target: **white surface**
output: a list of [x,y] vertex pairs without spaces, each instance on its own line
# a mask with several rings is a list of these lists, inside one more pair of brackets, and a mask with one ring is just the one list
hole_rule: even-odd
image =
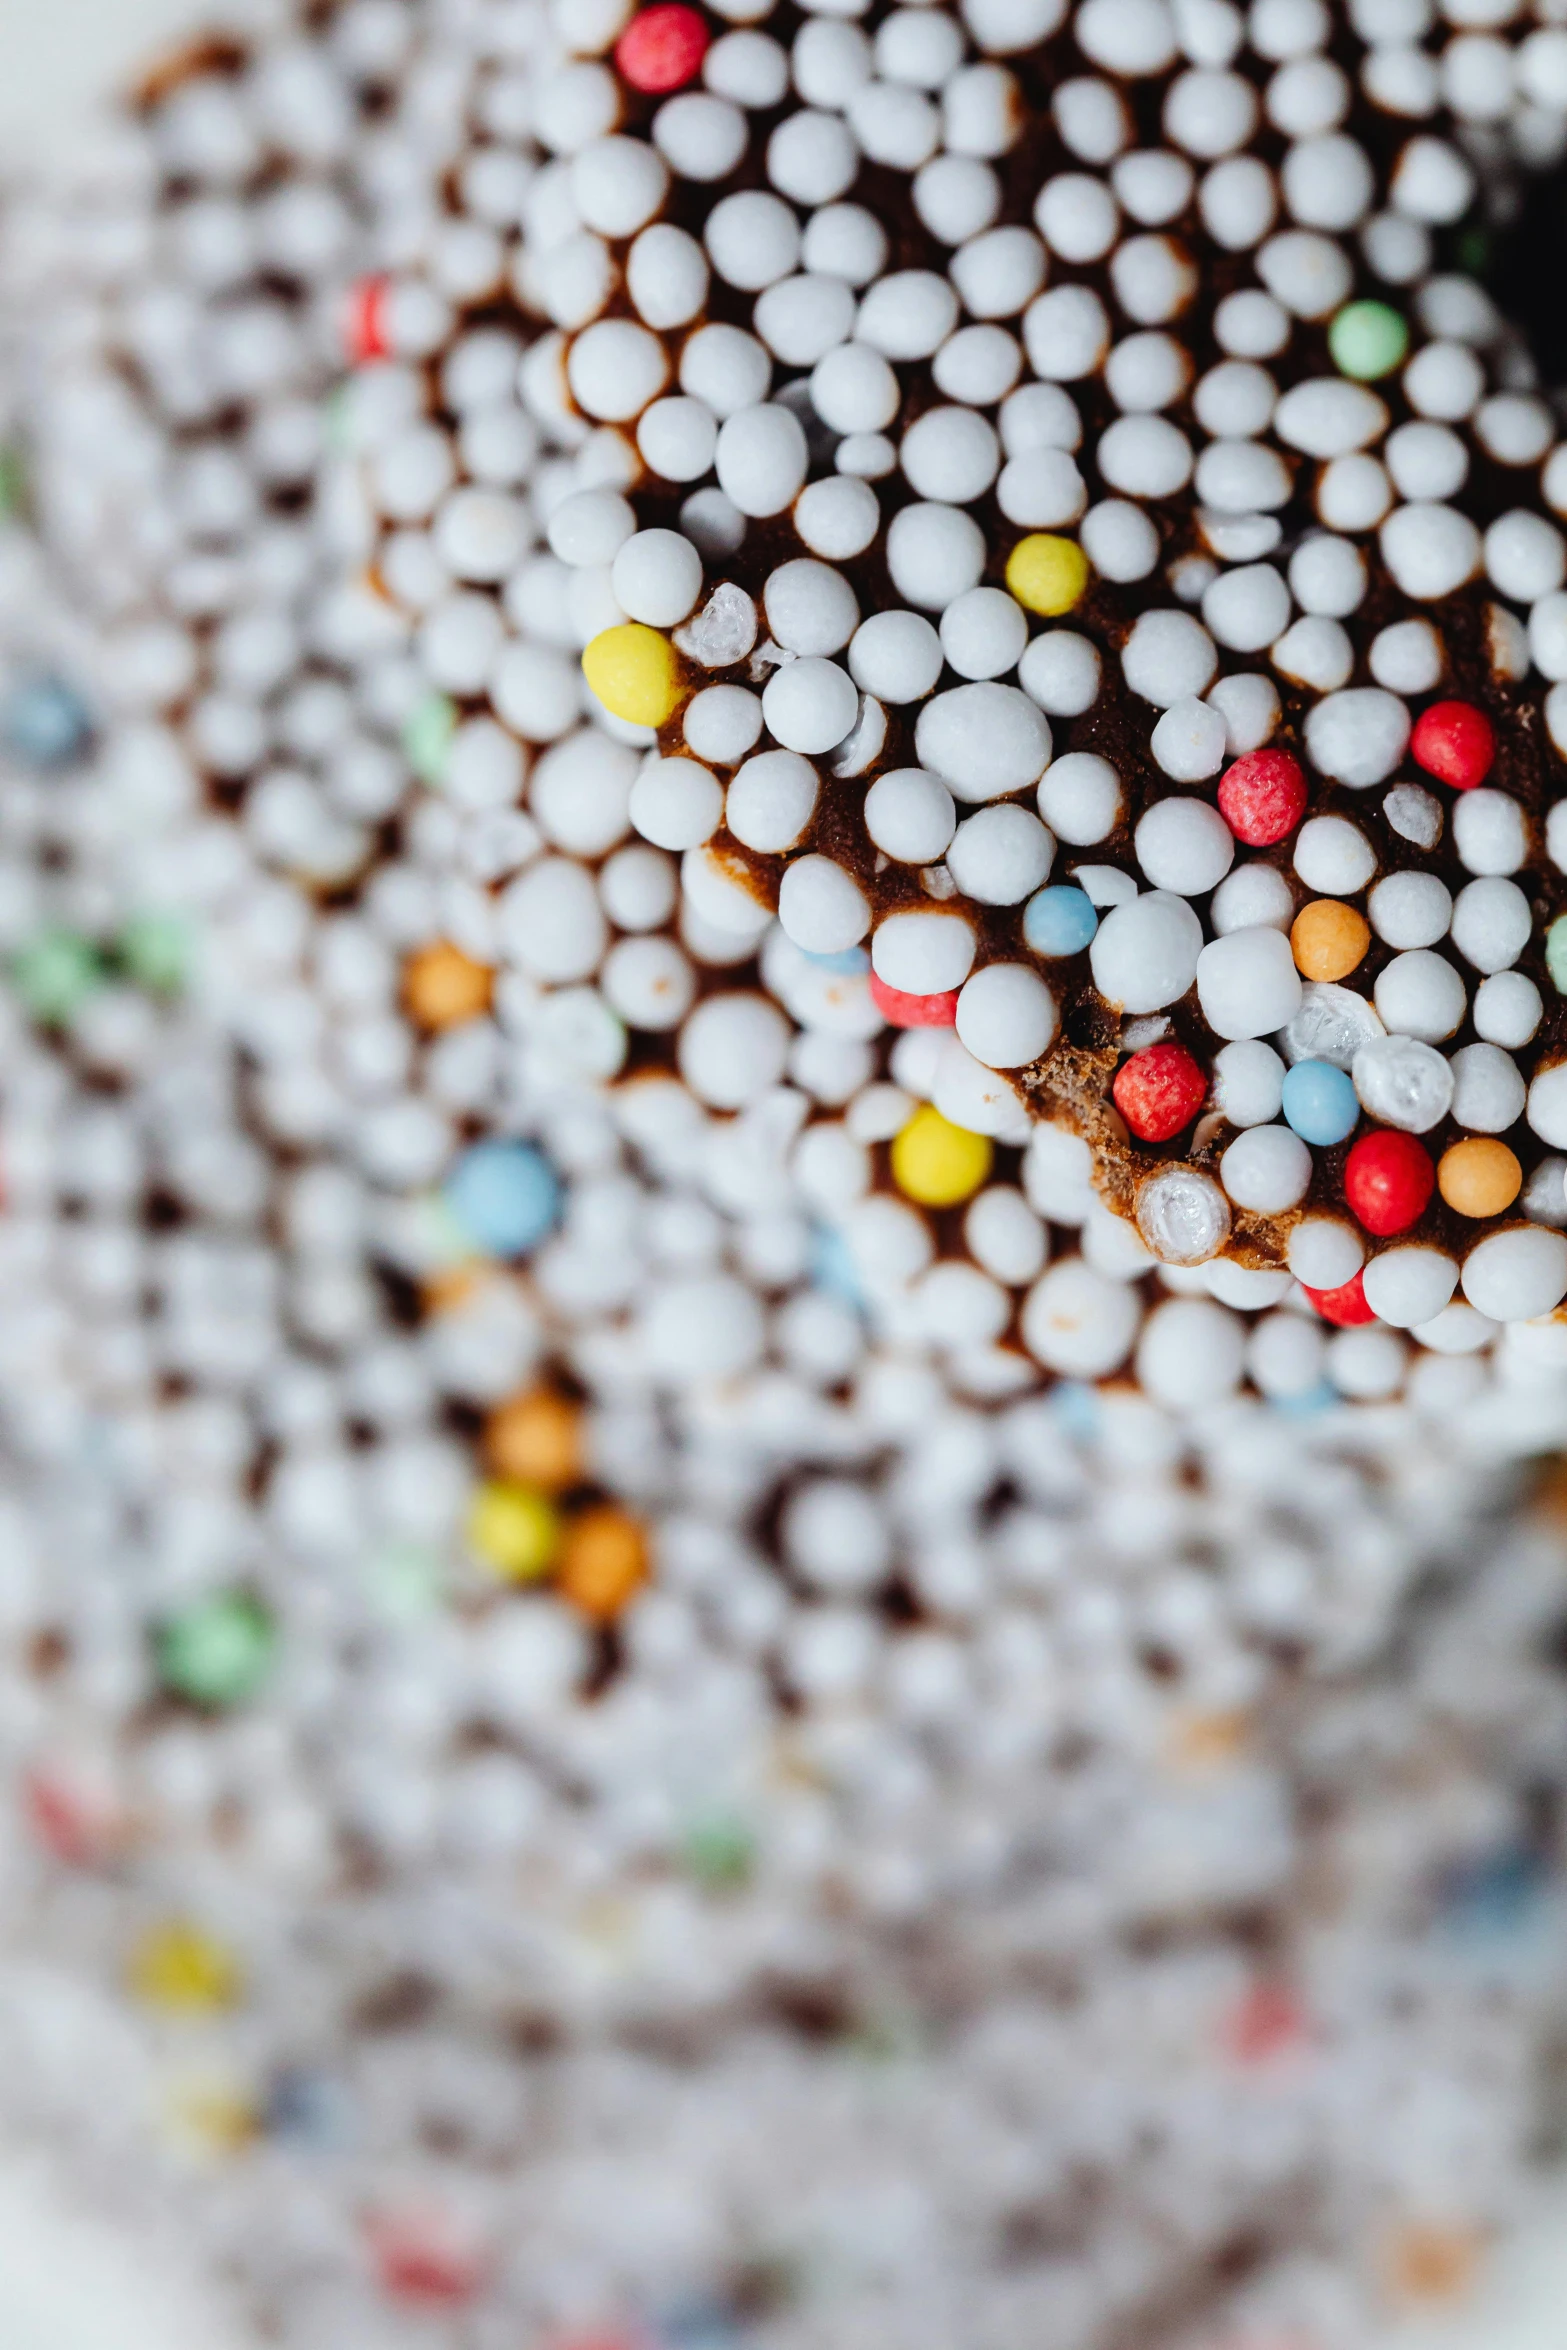
[[[162,2274],[130,2237],[73,2215],[20,2160],[0,2158],[0,2343],[4,2350],[242,2350],[221,2312],[210,2306],[189,2279]],[[0,169],[47,165],[90,119],[93,108],[178,34],[219,12],[186,0],[0,0]],[[1508,2256],[1493,2268],[1474,2303],[1447,2324],[1400,2327],[1390,2334],[1385,2350],[1563,2350],[1567,2342],[1567,2195],[1559,2188],[1542,2200]]]

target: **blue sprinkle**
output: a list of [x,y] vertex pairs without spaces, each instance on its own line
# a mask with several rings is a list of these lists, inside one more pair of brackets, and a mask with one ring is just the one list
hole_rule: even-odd
[[1341,1400],[1337,1392],[1325,1378],[1308,1391],[1295,1395],[1270,1399],[1270,1408],[1286,1417],[1302,1419],[1311,1417],[1334,1406]]
[[447,1206],[468,1237],[487,1254],[501,1259],[518,1259],[533,1250],[551,1230],[558,1214],[560,1195],[556,1177],[544,1157],[530,1145],[519,1141],[489,1140],[467,1150],[443,1189]]
[[306,2146],[325,2148],[340,2146],[349,2135],[349,2100],[342,2085],[324,2074],[301,2068],[285,2067],[269,2083],[261,2115],[267,2133]]
[[852,1307],[857,1312],[863,1311],[865,1302],[851,1251],[842,1233],[830,1227],[817,1226],[812,1235],[811,1271],[813,1285]]
[[864,948],[854,946],[834,953],[812,953],[802,949],[808,961],[818,968],[828,972],[852,976],[866,973],[871,968],[870,957]]
[[1544,1891],[1542,1864],[1539,1855],[1525,1846],[1512,1845],[1450,1870],[1438,1894],[1443,1921],[1451,1928],[1467,1935],[1515,1932],[1531,1920]]
[[1101,1409],[1096,1389],[1088,1383],[1068,1380],[1057,1385],[1050,1399],[1050,1408],[1067,1435],[1083,1441],[1091,1440],[1099,1433]]
[[1024,910],[1023,931],[1025,942],[1035,953],[1048,958],[1069,957],[1085,950],[1095,937],[1099,918],[1095,908],[1084,890],[1067,884],[1043,888],[1029,900]]
[[1339,1143],[1353,1131],[1360,1117],[1360,1107],[1351,1077],[1333,1064],[1318,1060],[1296,1062],[1283,1079],[1282,1106],[1287,1123],[1303,1141],[1320,1147]]
[[84,750],[92,728],[88,712],[79,695],[61,679],[43,675],[18,687],[7,699],[0,721],[5,743],[16,756],[35,767],[50,768],[66,765]]

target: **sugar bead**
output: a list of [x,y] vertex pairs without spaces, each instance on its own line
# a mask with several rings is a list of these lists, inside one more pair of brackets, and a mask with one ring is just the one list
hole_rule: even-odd
[[169,1692],[193,1705],[216,1711],[242,1704],[257,1693],[273,1668],[278,1644],[277,1628],[270,1613],[257,1598],[245,1593],[224,1592],[196,1600],[163,1620],[156,1635],[156,1656],[160,1681]]
[[1091,641],[1069,630],[1048,630],[1028,642],[1017,665],[1019,682],[1034,701],[1050,716],[1079,716],[1092,707],[1098,698],[1101,678],[1100,656]]
[[976,947],[975,933],[966,919],[957,912],[897,912],[884,917],[876,928],[871,945],[874,974],[899,993],[917,996],[936,995],[962,986],[972,968]]
[[1450,1111],[1456,1082],[1450,1062],[1427,1042],[1404,1034],[1383,1034],[1357,1046],[1350,1068],[1358,1097],[1369,1114],[1406,1133],[1429,1132]]
[[1355,1278],[1364,1260],[1364,1247],[1353,1227],[1336,1217],[1308,1216],[1292,1227],[1287,1244],[1287,1260],[1291,1273],[1311,1292],[1332,1292]]
[[1435,875],[1409,870],[1388,875],[1371,892],[1367,908],[1373,930],[1385,943],[1397,949],[1430,947],[1446,935],[1451,921],[1453,900],[1445,885]]
[[1234,838],[1220,814],[1201,800],[1171,797],[1154,803],[1140,819],[1134,835],[1134,849],[1144,874],[1154,889],[1172,891],[1184,897],[1202,896],[1217,886],[1229,869],[1234,853]]
[[[819,782],[815,768],[796,752],[778,749],[746,760],[730,784],[724,806],[724,822],[735,839],[762,854],[777,854],[795,846],[810,823],[817,806]],[[688,846],[693,844],[664,841],[663,846]]]
[[1056,846],[1047,828],[1027,810],[1011,803],[984,808],[958,825],[946,853],[947,868],[962,894],[982,904],[1007,905],[1018,904],[1046,881]]
[[1331,899],[1317,899],[1301,909],[1290,929],[1290,942],[1297,968],[1306,980],[1332,982],[1345,978],[1362,960],[1371,941],[1371,928],[1358,910]]
[[955,1025],[961,1042],[986,1068],[1017,1069],[1046,1053],[1056,1034],[1058,1022],[1055,1000],[1046,983],[1026,965],[994,963],[970,977],[959,993]]
[[1072,540],[1036,533],[1018,542],[1007,559],[1006,584],[1012,596],[1026,609],[1052,618],[1073,609],[1083,596],[1089,577],[1089,564],[1082,548]]
[[1029,899],[1024,911],[1023,940],[1034,953],[1048,959],[1060,959],[1083,952],[1091,944],[1098,927],[1098,914],[1084,890],[1066,884],[1042,890]]
[[922,1105],[892,1142],[890,1157],[893,1179],[905,1196],[925,1206],[946,1207],[968,1200],[988,1180],[993,1162],[993,1145],[989,1139],[953,1125],[933,1105]]
[[1567,1293],[1567,1241],[1558,1233],[1537,1226],[1494,1233],[1471,1248],[1463,1263],[1461,1279],[1465,1299],[1496,1322],[1526,1321],[1553,1311]]
[[1218,790],[1218,808],[1236,838],[1253,847],[1271,846],[1288,837],[1303,816],[1306,804],[1305,780],[1297,760],[1289,752],[1256,750],[1235,761],[1223,775]]
[[1480,1039],[1517,1051],[1532,1040],[1543,1016],[1543,1002],[1537,985],[1522,973],[1505,969],[1484,979],[1476,990],[1471,1005],[1471,1020]]
[[1203,948],[1201,923],[1184,900],[1158,891],[1113,908],[1100,924],[1090,949],[1090,965],[1095,986],[1105,999],[1133,1016],[1156,1011],[1180,999],[1192,985]]
[[1472,1137],[1450,1146],[1438,1164],[1438,1185],[1442,1198],[1456,1213],[1475,1220],[1487,1220],[1506,1213],[1522,1189],[1522,1169],[1516,1156],[1506,1145],[1490,1138]]
[[627,811],[632,825],[644,839],[661,849],[679,851],[695,847],[711,838],[724,817],[724,793],[711,771],[695,760],[674,757],[652,760],[641,770],[631,790]]
[[684,87],[698,74],[711,37],[699,9],[684,5],[682,0],[657,0],[657,4],[641,9],[621,35],[615,49],[615,65],[632,88],[658,96]]
[[743,516],[762,519],[779,513],[792,504],[804,484],[809,463],[804,430],[790,410],[774,402],[741,408],[725,416],[717,437],[715,465],[719,486]]
[[1451,940],[1471,967],[1487,974],[1509,970],[1528,945],[1534,926],[1529,899],[1515,883],[1502,877],[1483,877],[1466,884],[1454,902],[1451,923]]
[[902,1029],[951,1027],[955,1026],[958,989],[951,989],[929,994],[912,994],[890,987],[872,971],[868,983],[871,999],[884,1020],[892,1027]]
[[1235,1205],[1255,1213],[1278,1216],[1299,1203],[1309,1186],[1312,1166],[1311,1154],[1298,1133],[1277,1124],[1259,1124],[1244,1131],[1224,1152],[1218,1166],[1224,1189]]
[[1202,947],[1194,972],[1204,1017],[1215,1033],[1227,1039],[1256,1038],[1285,1027],[1301,1003],[1301,983],[1288,942],[1269,926],[1237,930]]
[[591,690],[610,714],[635,725],[657,727],[665,723],[678,705],[681,693],[680,661],[667,639],[649,627],[630,622],[610,628],[595,636],[582,656],[583,673]]
[[1213,1062],[1213,1103],[1229,1123],[1241,1129],[1273,1121],[1280,1113],[1285,1066],[1276,1050],[1259,1040],[1236,1040],[1221,1047]]
[[1110,762],[1095,752],[1071,752],[1053,762],[1039,784],[1037,796],[1038,811],[1058,838],[1074,846],[1090,846],[1108,838],[1120,820],[1124,801],[1120,778]]
[[921,765],[939,776],[958,800],[978,803],[1021,791],[1036,782],[1052,760],[1052,739],[1049,724],[1033,702],[1019,689],[983,680],[938,693],[922,707],[915,728],[916,753]]
[[552,1227],[560,1210],[559,1186],[548,1162],[526,1143],[496,1140],[473,1144],[460,1159],[446,1183],[444,1198],[459,1228],[484,1252],[507,1260],[531,1254]]
[[1432,704],[1421,716],[1410,737],[1410,751],[1417,763],[1453,789],[1468,791],[1483,782],[1495,758],[1495,733],[1486,715],[1472,704],[1450,700]]
[[1408,1229],[1424,1214],[1437,1180],[1429,1154],[1410,1134],[1380,1131],[1364,1135],[1351,1149],[1343,1175],[1346,1202],[1362,1226],[1377,1237],[1390,1237]]
[[736,991],[707,996],[685,1022],[679,1036],[678,1063],[682,1078],[701,1102],[718,1110],[739,1110],[763,1095],[782,1076],[790,1037],[784,1020],[771,1001],[754,993]]
[[857,944],[871,927],[872,909],[858,885],[844,867],[822,855],[808,855],[791,862],[785,869],[779,892],[779,919],[786,934],[807,953],[831,955]]
[[1307,1144],[1325,1148],[1346,1139],[1359,1121],[1360,1109],[1351,1078],[1344,1072],[1325,1062],[1306,1060],[1297,1062],[1284,1077],[1281,1097],[1283,1113],[1290,1126]]
[[949,604],[979,584],[986,561],[985,537],[972,517],[956,508],[938,503],[917,503],[900,509],[889,526],[886,542],[887,566],[894,589],[908,604],[922,610],[944,611]]
[[1406,1244],[1374,1255],[1363,1270],[1362,1287],[1366,1303],[1384,1324],[1408,1330],[1432,1319],[1448,1304],[1458,1284],[1459,1264],[1443,1250],[1427,1246]]
[[1228,1240],[1231,1228],[1230,1208],[1222,1188],[1210,1177],[1190,1167],[1173,1166],[1144,1180],[1135,1197],[1135,1214],[1138,1231],[1152,1254],[1163,1264],[1183,1266],[1207,1263],[1219,1254]]
[[546,1495],[527,1485],[496,1478],[486,1482],[477,1489],[470,1508],[467,1529],[468,1546],[490,1571],[505,1580],[524,1583],[539,1580],[548,1572],[559,1543],[560,1527],[558,1513]]
[[900,863],[923,865],[933,863],[945,853],[956,827],[956,811],[951,794],[940,780],[920,769],[896,769],[883,774],[872,784],[864,803],[864,823],[870,839],[885,855]]
[[1140,1140],[1155,1142],[1169,1141],[1193,1121],[1207,1095],[1207,1080],[1201,1068],[1182,1045],[1160,1042],[1130,1056],[1117,1072],[1112,1089],[1114,1102],[1131,1132]]

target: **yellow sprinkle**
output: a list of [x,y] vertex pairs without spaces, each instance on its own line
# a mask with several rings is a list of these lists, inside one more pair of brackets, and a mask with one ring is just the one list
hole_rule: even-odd
[[236,2083],[216,2075],[191,2077],[175,2083],[171,2089],[166,2119],[171,2137],[187,2153],[219,2156],[240,2151],[259,2134],[260,2119],[253,2099]]
[[929,1104],[921,1106],[898,1134],[891,1147],[892,1174],[900,1190],[912,1200],[930,1207],[952,1206],[970,1197],[990,1175],[994,1153],[991,1139],[954,1125]]
[[1072,610],[1083,597],[1091,571],[1081,547],[1074,541],[1054,534],[1034,533],[1019,541],[1008,560],[1005,576],[1007,588],[1020,604],[1036,613],[1052,617]]
[[128,1976],[133,1992],[148,2005],[188,2014],[212,2012],[233,2006],[240,1996],[240,1975],[236,1960],[226,1947],[188,1923],[173,1921],[149,1930],[132,1954]]
[[479,1486],[470,1511],[467,1534],[472,1548],[499,1577],[520,1582],[534,1582],[548,1570],[558,1546],[560,1529],[557,1513],[544,1495],[531,1487],[503,1480],[494,1480]]
[[582,657],[582,669],[592,691],[610,714],[634,724],[658,728],[671,716],[680,698],[680,665],[671,643],[657,631],[639,623],[627,623],[605,630],[591,640]]

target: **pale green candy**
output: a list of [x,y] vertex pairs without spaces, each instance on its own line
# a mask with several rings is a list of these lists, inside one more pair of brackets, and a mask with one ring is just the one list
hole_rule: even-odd
[[1555,919],[1546,933],[1545,952],[1547,967],[1554,986],[1559,994],[1567,995],[1567,913]]
[[1364,298],[1345,305],[1334,318],[1327,334],[1330,353],[1341,373],[1359,381],[1373,381],[1392,373],[1402,362],[1408,350],[1409,332],[1404,316],[1387,304]]
[[176,914],[149,912],[133,917],[123,932],[118,947],[128,976],[153,993],[173,994],[183,986],[187,977],[193,941],[188,923]]
[[90,942],[74,933],[54,929],[41,935],[18,953],[13,966],[13,977],[18,993],[34,1019],[49,1025],[65,1025],[101,984],[103,975],[99,955]]
[[200,1599],[167,1620],[158,1633],[156,1645],[159,1672],[166,1689],[202,1707],[219,1710],[242,1702],[255,1693],[271,1668],[277,1644],[276,1626],[268,1610],[249,1593],[227,1592]]

